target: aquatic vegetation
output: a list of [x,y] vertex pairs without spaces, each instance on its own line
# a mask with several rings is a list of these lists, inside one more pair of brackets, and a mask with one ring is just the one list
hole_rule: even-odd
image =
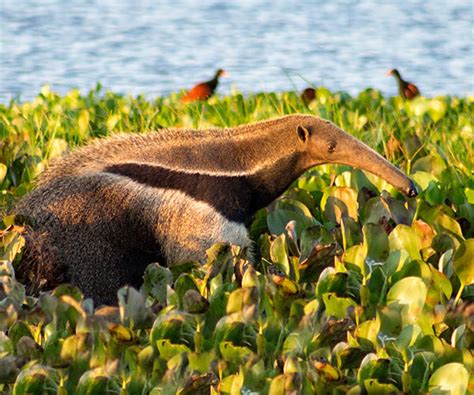
[[474,99],[453,97],[417,98],[407,103],[397,98],[386,99],[376,90],[366,90],[356,97],[319,88],[317,100],[306,106],[294,92],[214,97],[206,103],[183,105],[175,95],[150,101],[103,92],[99,86],[84,96],[75,90],[62,98],[45,87],[33,102],[0,105],[0,208],[6,212],[13,202],[34,187],[34,179],[50,161],[70,148],[116,131],[139,132],[171,126],[188,127],[231,126],[296,112],[306,112],[326,117],[378,150],[412,176],[421,194],[408,200],[385,182],[369,174],[343,166],[320,166],[304,174],[275,204],[257,214],[249,230],[255,243],[256,264],[251,265],[237,246],[217,245],[208,250],[208,262],[202,267],[190,261],[169,269],[156,264],[148,266],[142,290],[123,287],[118,294],[118,307],[98,307],[75,287],[65,284],[38,297],[28,296],[16,272],[29,230],[5,215],[0,238],[0,390],[17,393],[119,393],[123,394],[250,393],[427,393],[461,394],[474,390],[473,372],[474,324],[474,204],[473,149]]

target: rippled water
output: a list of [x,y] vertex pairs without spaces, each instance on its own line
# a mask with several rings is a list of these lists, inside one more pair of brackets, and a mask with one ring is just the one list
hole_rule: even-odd
[[397,67],[406,79],[416,82],[423,94],[430,96],[438,94],[466,95],[474,92],[473,2],[469,0],[379,1],[320,0],[314,1],[245,0],[231,2],[183,0],[164,1],[126,0],[43,0],[1,0],[0,21],[0,102],[16,97],[26,100],[36,95],[43,84],[50,84],[57,92],[64,93],[76,86],[83,91],[93,87],[99,80],[107,89],[130,94],[143,93],[150,97],[192,86],[195,82],[208,79],[219,66],[230,72],[230,77],[224,80],[218,89],[221,94],[229,93],[232,87],[244,92],[302,89],[309,83],[355,93],[369,86],[377,88],[390,95],[397,93],[395,80],[384,76],[388,68]]

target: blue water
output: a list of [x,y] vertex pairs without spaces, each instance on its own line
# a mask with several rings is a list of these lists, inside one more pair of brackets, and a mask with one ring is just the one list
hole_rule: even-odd
[[63,93],[75,87],[84,92],[99,82],[108,89],[133,95],[141,93],[151,97],[190,87],[196,82],[209,79],[220,66],[231,74],[218,88],[219,94],[228,94],[234,88],[242,92],[300,90],[309,84],[324,85],[331,89],[356,93],[369,86],[377,88],[389,95],[397,94],[396,81],[384,75],[389,68],[397,67],[405,78],[416,83],[424,95],[448,94],[461,96],[474,93],[474,2],[470,0],[399,0],[395,1],[353,0],[282,1],[278,0],[209,1],[181,0],[82,0],[0,0],[0,101],[4,102],[14,97],[28,100],[35,96],[43,84],[50,84],[53,90]]

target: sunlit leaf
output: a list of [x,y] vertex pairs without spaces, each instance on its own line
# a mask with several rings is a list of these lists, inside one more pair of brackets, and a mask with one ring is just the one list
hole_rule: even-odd
[[439,368],[434,372],[429,381],[429,390],[431,394],[438,395],[449,393],[451,395],[462,395],[466,394],[469,378],[469,373],[465,367],[460,363],[449,363]]
[[235,346],[230,342],[224,341],[219,344],[219,349],[224,359],[224,360],[232,362],[241,362],[243,361],[252,355],[252,351],[248,347]]
[[6,176],[7,172],[8,169],[6,165],[2,163],[0,163],[0,184],[2,183]]
[[413,260],[417,259],[421,259],[420,252],[422,245],[420,236],[410,227],[402,224],[400,224],[393,230],[389,236],[389,241],[390,251],[405,250],[409,253],[410,258]]
[[161,266],[157,263],[153,263],[155,264],[148,265],[145,271],[144,276],[143,288],[145,292],[154,298],[163,305],[166,301],[167,291],[167,285],[171,285],[173,277],[171,271],[167,268]]
[[422,279],[418,277],[406,277],[395,283],[390,289],[387,294],[387,304],[398,304],[403,306],[407,306],[407,311],[408,317],[411,322],[415,322],[418,316],[421,312],[425,303],[428,289]]
[[344,318],[347,314],[347,309],[350,307],[354,307],[357,305],[356,302],[349,298],[338,297],[333,293],[327,293],[323,295],[323,300],[326,307],[326,316],[333,316],[338,319]]
[[326,191],[321,201],[321,207],[324,212],[326,218],[331,221],[336,223],[340,223],[343,217],[350,217],[357,221],[358,217],[358,211],[357,194],[352,188],[342,187],[335,187]]
[[461,244],[454,257],[454,261],[453,263],[454,269],[459,279],[463,285],[469,285],[474,283],[474,239],[468,239]]

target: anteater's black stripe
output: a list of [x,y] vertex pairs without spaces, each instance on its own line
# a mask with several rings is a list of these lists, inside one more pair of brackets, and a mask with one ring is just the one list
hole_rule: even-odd
[[129,178],[136,182],[153,187],[181,191],[196,200],[207,203],[228,219],[241,223],[248,223],[255,212],[270,202],[262,201],[262,191],[256,191],[254,180],[250,177],[240,176],[230,176],[191,174],[168,169],[155,165],[127,163],[108,166],[104,170],[109,173],[118,174]]

